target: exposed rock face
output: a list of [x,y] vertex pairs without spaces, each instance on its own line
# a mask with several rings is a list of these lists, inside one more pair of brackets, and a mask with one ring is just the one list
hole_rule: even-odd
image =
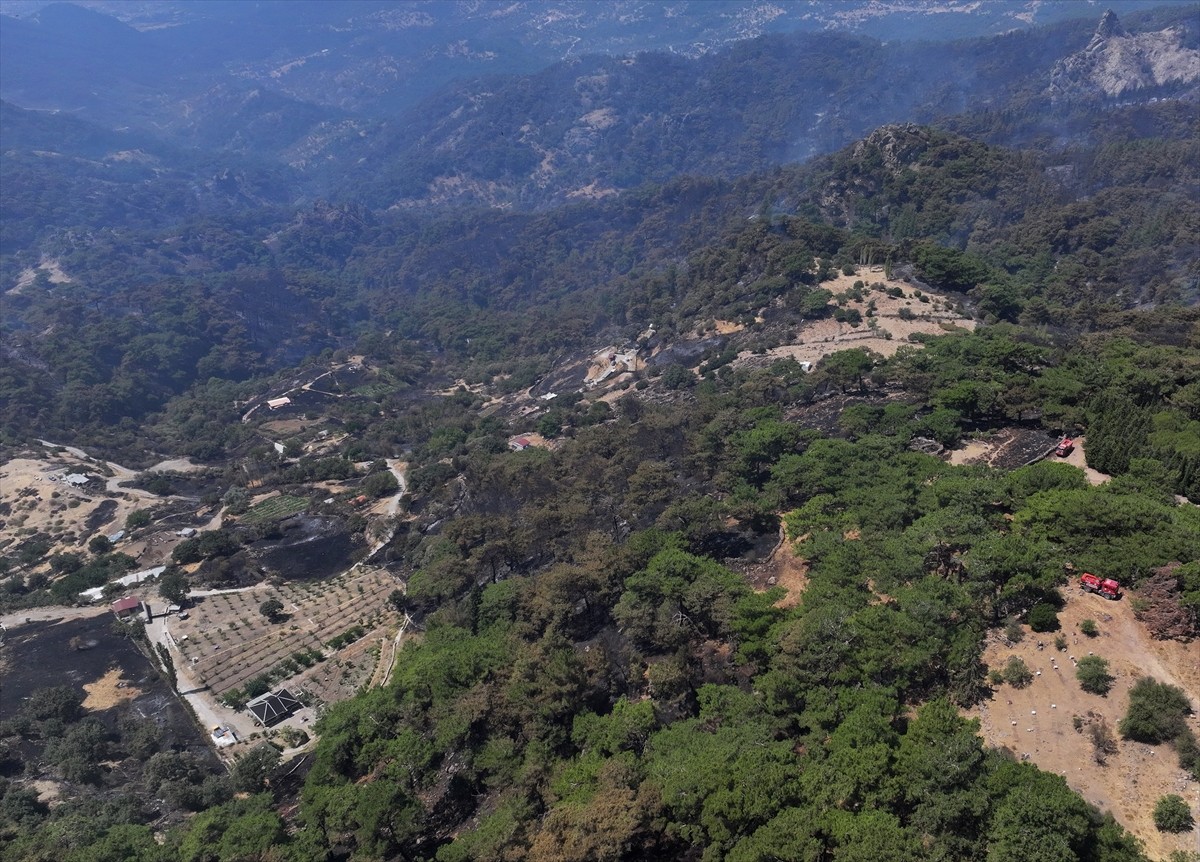
[[1200,81],[1200,51],[1184,47],[1182,30],[1171,28],[1151,33],[1131,34],[1126,32],[1113,12],[1107,10],[1087,48],[1058,62],[1052,69],[1047,93],[1055,102],[1083,98],[1115,98],[1162,86],[1191,84]]
[[918,125],[910,123],[906,124],[893,124],[881,127],[854,145],[853,156],[855,161],[881,163],[883,168],[894,174],[912,165],[929,146],[931,138],[929,130]]

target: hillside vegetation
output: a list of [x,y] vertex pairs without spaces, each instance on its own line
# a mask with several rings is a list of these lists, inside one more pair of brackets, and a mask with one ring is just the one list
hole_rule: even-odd
[[[1096,39],[1093,22],[940,47],[955,84],[934,77],[923,47],[834,34],[766,37],[705,57],[576,58],[529,76],[460,83],[429,98],[419,121],[365,142],[361,172],[281,166],[252,128],[219,170],[210,154],[4,105],[16,142],[4,158],[6,215],[0,432],[7,471],[25,485],[0,499],[0,606],[19,627],[0,662],[43,648],[25,615],[99,587],[119,596],[118,578],[151,558],[164,564],[162,597],[230,586],[253,591],[225,601],[233,642],[196,613],[180,656],[233,704],[290,675],[358,693],[326,702],[283,763],[272,739],[243,753],[229,776],[128,708],[89,704],[73,683],[39,691],[0,708],[0,861],[307,862],[550,860],[924,860],[1142,862],[1149,848],[1188,861],[1188,836],[1152,833],[1157,799],[1096,794],[989,723],[1039,678],[1024,660],[1060,654],[1053,638],[1104,636],[1109,622],[1069,593],[1084,570],[1121,581],[1121,637],[1200,638],[1200,165],[1190,84],[1175,81],[1062,109],[1042,78]],[[1168,762],[1181,793],[1200,783],[1196,677],[1133,680],[1126,656],[1056,677],[1070,697],[1111,699],[1073,728],[1094,746],[1093,782],[1122,750]],[[334,675],[323,655],[402,620],[379,639],[378,660]],[[948,450],[1001,434],[1014,445],[997,466],[955,466]],[[1145,16],[1146,31],[1176,23],[1172,45],[1192,51],[1197,37],[1177,7]],[[169,655],[122,625],[104,640],[142,646],[168,681],[180,681]],[[1083,433],[1087,472],[1051,454],[1061,437]],[[492,209],[446,209],[430,189],[454,173],[451,198]],[[862,101],[857,125],[837,121],[840,86]],[[620,193],[566,197],[598,177]],[[795,125],[828,106],[808,145]],[[780,97],[828,77],[784,114]],[[578,108],[594,111],[587,135],[571,125]],[[302,581],[339,582],[336,602]],[[90,646],[78,640],[54,652],[73,660]],[[925,83],[886,98],[886,82]],[[44,155],[60,128],[64,158]],[[71,491],[68,470],[94,472]],[[361,562],[364,580],[334,578]],[[1099,38],[1124,38],[1107,18]],[[53,468],[65,485],[36,485]]]

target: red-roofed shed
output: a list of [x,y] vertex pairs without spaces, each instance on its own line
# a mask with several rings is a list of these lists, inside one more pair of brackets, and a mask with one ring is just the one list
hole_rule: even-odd
[[119,617],[124,617],[136,613],[140,610],[141,602],[137,597],[127,597],[114,601],[111,606],[114,613]]

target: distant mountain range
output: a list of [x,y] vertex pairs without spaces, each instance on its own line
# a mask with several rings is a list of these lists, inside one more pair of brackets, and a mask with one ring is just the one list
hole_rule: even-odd
[[[221,210],[228,201],[289,204],[321,197],[360,201],[374,207],[464,205],[536,208],[601,196],[683,174],[731,177],[836,150],[888,122],[944,122],[996,144],[1019,145],[1034,140],[1071,140],[1068,121],[1123,102],[1196,97],[1200,41],[1193,5],[1174,4],[1119,20],[1111,14],[937,45],[825,31],[834,24],[891,21],[902,35],[915,36],[931,21],[970,20],[978,30],[1088,10],[1088,4],[806,4],[690,3],[394,4],[363,1],[343,4],[205,3],[3,5],[27,17],[0,17],[0,97],[7,101],[3,138],[7,184],[29,203],[15,215],[29,230],[9,230],[5,250],[75,214],[111,219],[102,207],[77,205],[84,187],[119,196],[135,188],[143,202],[122,215]],[[174,184],[160,199],[180,206],[145,206],[146,190]],[[154,164],[126,157],[125,152],[153,154]],[[664,51],[609,56],[655,45]],[[790,27],[797,32],[737,37]]]
[[[1141,0],[1116,0],[1112,3],[934,0],[770,3],[724,0],[581,2],[446,3],[421,0],[399,4],[382,0],[317,3],[261,2],[129,2],[86,0],[76,4],[7,0],[0,5],[3,46],[1,95],[24,106],[68,110],[105,123],[137,123],[139,116],[173,126],[161,116],[167,101],[196,96],[220,85],[266,90],[285,99],[368,116],[388,116],[413,105],[450,82],[483,75],[532,73],[557,62],[597,54],[617,56],[652,50],[692,58],[719,52],[738,42],[768,34],[845,32],[888,42],[937,41],[998,35],[1071,19],[1097,20],[1106,7],[1124,15],[1148,9]],[[1193,4],[1168,1],[1164,8],[1185,16]]]

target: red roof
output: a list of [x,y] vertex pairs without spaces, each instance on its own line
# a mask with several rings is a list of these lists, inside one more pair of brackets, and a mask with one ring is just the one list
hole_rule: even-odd
[[112,610],[116,613],[121,613],[127,611],[140,609],[141,601],[135,597],[126,597],[112,602]]

